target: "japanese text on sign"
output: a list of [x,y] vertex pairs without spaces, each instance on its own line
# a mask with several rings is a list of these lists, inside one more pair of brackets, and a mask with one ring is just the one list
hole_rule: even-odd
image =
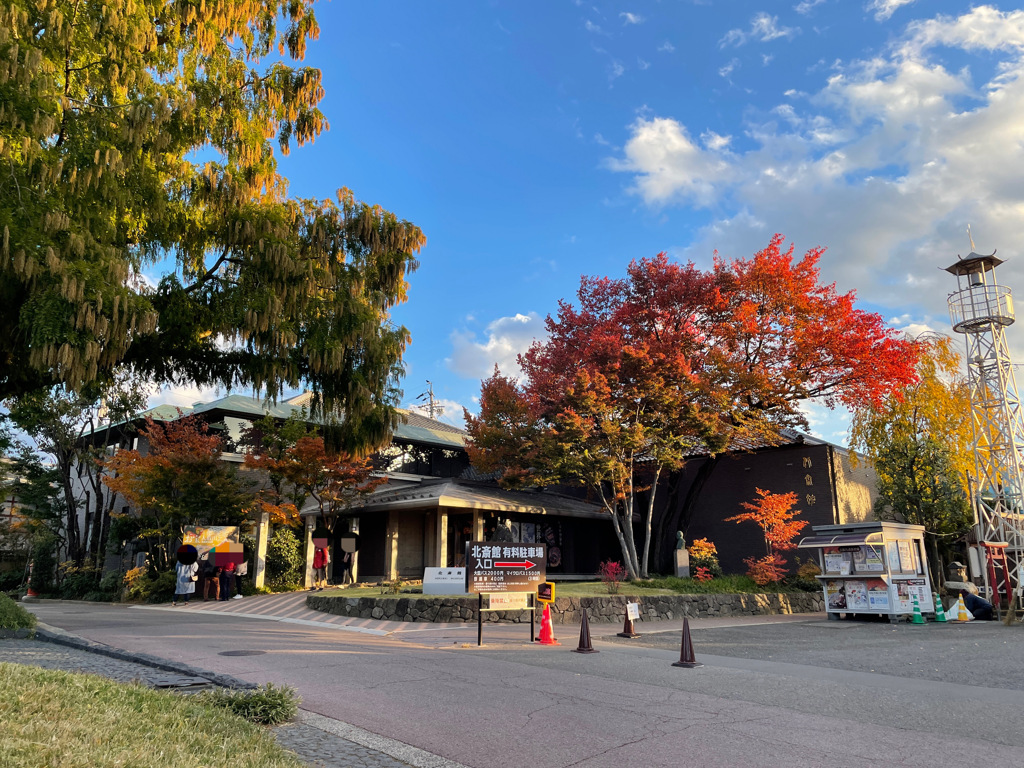
[[546,580],[546,545],[523,545],[487,542],[471,542],[466,546],[467,586],[470,593],[535,591],[538,584]]

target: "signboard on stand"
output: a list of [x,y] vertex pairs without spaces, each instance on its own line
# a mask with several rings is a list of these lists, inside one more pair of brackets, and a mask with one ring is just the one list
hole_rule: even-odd
[[539,584],[546,580],[546,544],[522,544],[495,542],[469,542],[466,549],[467,589],[469,593],[518,592],[536,592]]
[[465,568],[442,568],[428,567],[424,569],[423,586],[423,594],[444,595],[466,594],[465,577]]
[[553,603],[555,599],[555,586],[553,582],[543,582],[537,585],[537,601],[543,603]]

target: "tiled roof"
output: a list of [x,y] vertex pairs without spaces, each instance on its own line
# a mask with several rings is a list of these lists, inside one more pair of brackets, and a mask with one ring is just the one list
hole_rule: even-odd
[[[431,419],[414,412],[397,409],[402,418],[393,433],[394,439],[423,443],[456,449],[464,448],[468,437],[465,431],[446,423]],[[230,395],[208,403],[196,404],[191,413],[202,413],[217,410],[239,415],[260,418],[267,414],[281,419],[300,415],[303,407],[308,407],[309,395],[302,395],[277,404],[241,395]],[[314,424],[318,420],[310,419]]]
[[493,484],[482,484],[449,479],[441,481],[433,481],[395,486],[388,483],[352,506],[352,510],[364,510],[368,512],[396,509],[431,508],[440,507],[567,516],[572,517],[598,518],[607,516],[600,506],[577,498],[547,491],[505,490]]

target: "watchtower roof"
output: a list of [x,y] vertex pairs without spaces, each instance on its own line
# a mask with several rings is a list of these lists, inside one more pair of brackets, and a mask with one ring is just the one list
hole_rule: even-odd
[[960,276],[964,276],[982,271],[990,271],[1005,262],[995,256],[996,251],[989,255],[981,255],[972,251],[967,257],[959,257],[959,261],[944,269],[949,273]]

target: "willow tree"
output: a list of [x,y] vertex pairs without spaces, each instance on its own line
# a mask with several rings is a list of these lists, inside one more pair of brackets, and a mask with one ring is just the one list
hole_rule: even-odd
[[333,200],[291,199],[275,155],[313,140],[329,126],[317,106],[323,94],[321,71],[297,65],[319,32],[310,0],[143,0],[10,0],[0,8],[0,398],[59,384],[75,392],[124,365],[158,381],[251,387],[274,398],[286,387],[305,385],[314,391],[314,407],[345,418],[344,445],[365,450],[386,442],[397,398],[396,383],[409,332],[388,322],[389,309],[406,299],[406,278],[425,239],[419,229],[380,208],[364,204],[343,188]]

